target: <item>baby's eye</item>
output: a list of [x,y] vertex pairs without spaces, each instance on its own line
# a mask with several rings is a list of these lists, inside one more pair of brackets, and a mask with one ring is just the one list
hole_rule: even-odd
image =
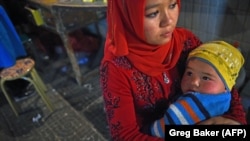
[[193,73],[189,71],[187,72],[186,73],[187,76],[191,76],[192,74]]
[[209,77],[205,76],[203,76],[202,79],[205,80],[211,80]]
[[157,11],[146,15],[147,18],[152,18],[156,17],[159,13],[159,11]]

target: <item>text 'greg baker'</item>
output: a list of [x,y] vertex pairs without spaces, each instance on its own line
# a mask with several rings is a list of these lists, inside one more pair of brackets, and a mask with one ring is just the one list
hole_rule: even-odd
[[205,130],[195,129],[192,130],[192,134],[191,131],[181,131],[174,129],[170,129],[169,131],[169,135],[172,136],[180,136],[178,137],[182,136],[186,138],[190,138],[191,134],[193,135],[191,136],[219,136],[219,132],[221,131],[210,131],[206,129]]

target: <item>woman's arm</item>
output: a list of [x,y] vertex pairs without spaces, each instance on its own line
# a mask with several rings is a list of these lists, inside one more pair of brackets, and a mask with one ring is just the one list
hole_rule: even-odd
[[115,141],[138,141],[142,140],[159,141],[163,141],[163,139],[144,134],[140,131],[140,127],[138,123],[141,120],[136,117],[136,112],[134,102],[135,100],[133,99],[131,87],[129,81],[126,77],[122,72],[121,68],[116,67],[113,63],[106,63],[101,66],[101,74],[100,81],[102,89],[105,107],[107,118],[112,140]]

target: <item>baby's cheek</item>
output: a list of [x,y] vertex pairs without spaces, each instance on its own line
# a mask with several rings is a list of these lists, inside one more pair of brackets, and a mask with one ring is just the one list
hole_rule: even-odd
[[191,81],[186,77],[183,77],[182,81],[181,82],[181,87],[182,91],[186,92],[187,91],[191,88],[188,87],[191,87],[190,84]]
[[202,89],[204,90],[201,90],[205,93],[215,94],[219,93],[224,92],[225,88],[223,86],[213,83],[205,83],[207,84],[203,85]]

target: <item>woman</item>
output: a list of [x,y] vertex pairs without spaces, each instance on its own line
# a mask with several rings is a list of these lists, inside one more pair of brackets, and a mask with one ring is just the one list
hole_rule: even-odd
[[[107,14],[108,18],[108,32],[107,34],[103,60],[100,69],[100,81],[102,88],[107,117],[108,122],[112,139],[120,141],[123,140],[147,140],[154,141],[163,139],[150,136],[150,125],[156,120],[162,118],[167,107],[175,98],[180,91],[180,79],[183,73],[187,56],[190,51],[200,45],[201,41],[189,31],[183,28],[177,28],[176,25],[178,20],[180,9],[180,0],[109,0]],[[245,115],[236,90],[232,90],[232,97],[231,106],[228,114],[207,120],[202,124],[245,124]]]

